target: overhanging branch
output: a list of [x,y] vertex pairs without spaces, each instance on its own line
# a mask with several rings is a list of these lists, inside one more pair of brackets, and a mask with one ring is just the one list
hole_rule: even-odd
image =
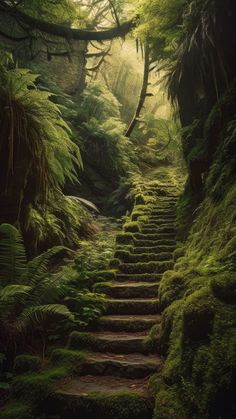
[[69,39],[89,41],[89,40],[100,41],[112,39],[118,37],[123,37],[131,31],[136,24],[136,19],[134,19],[124,23],[117,27],[101,31],[94,31],[78,29],[70,28],[59,24],[55,24],[43,21],[30,16],[16,8],[11,7],[6,4],[0,4],[0,13],[4,13],[9,15],[17,21],[22,23],[27,26],[32,30],[39,30],[48,34]]

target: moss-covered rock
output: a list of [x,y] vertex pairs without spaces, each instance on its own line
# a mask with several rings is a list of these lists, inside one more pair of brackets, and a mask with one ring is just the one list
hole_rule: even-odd
[[213,328],[214,314],[214,301],[207,289],[202,289],[204,290],[197,291],[188,297],[187,298],[184,304],[183,317],[183,340],[190,345],[203,340],[209,339],[211,333]]
[[139,222],[137,221],[133,221],[125,223],[123,227],[125,232],[130,232],[134,233],[139,232],[141,231],[141,227]]
[[175,388],[167,387],[159,390],[157,394],[154,415],[154,419],[189,419],[184,410],[184,408],[179,399],[177,390]]
[[228,304],[235,304],[236,302],[236,272],[225,272],[225,273],[214,275],[213,279],[211,281],[211,287],[213,292],[216,297]]
[[40,357],[26,354],[17,355],[14,361],[14,372],[17,374],[22,374],[28,372],[33,372],[38,371],[41,369],[42,361]]
[[51,363],[55,365],[55,364],[59,366],[66,366],[68,371],[70,371],[69,370],[78,374],[81,370],[83,364],[85,360],[85,354],[80,351],[72,350],[65,348],[57,348],[52,351],[51,356]]
[[126,233],[122,233],[117,235],[116,239],[116,243],[119,245],[124,244],[126,245],[127,244],[133,243],[134,239],[134,238],[133,234],[129,232],[129,234],[127,231]]
[[0,411],[0,419],[35,419],[35,415],[34,410],[31,405],[25,402],[15,401],[14,401],[7,403]]
[[93,393],[81,395],[78,397],[71,395],[56,394],[51,403],[57,407],[57,411],[60,412],[62,419],[74,419],[78,418],[78,411],[82,419],[93,419],[97,418],[108,419],[114,418],[115,419],[151,419],[152,415],[152,404],[150,400],[137,393],[131,391],[129,392],[118,392],[113,394],[101,393]]
[[23,374],[15,377],[12,383],[12,392],[18,399],[22,400],[26,400],[37,403],[45,400],[51,392],[52,394],[54,383],[67,375],[68,370],[65,366],[61,366],[46,370],[40,373]]
[[166,271],[163,276],[160,284],[159,291],[160,306],[161,310],[162,310],[169,306],[173,301],[177,300],[182,297],[186,289],[185,284],[185,279],[183,278],[183,274],[178,272],[172,271]]

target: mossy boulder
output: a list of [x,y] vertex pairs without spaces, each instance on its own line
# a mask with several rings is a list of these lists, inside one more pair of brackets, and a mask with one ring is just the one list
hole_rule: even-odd
[[68,370],[65,366],[62,366],[49,369],[37,374],[38,373],[25,374],[15,377],[12,383],[12,392],[18,399],[25,400],[32,402],[39,402],[44,401],[53,390],[53,386],[56,381],[62,379],[68,374]]
[[173,271],[168,271],[164,273],[164,274],[160,284],[159,290],[160,308],[163,310],[176,300],[181,299],[186,289],[185,284],[185,280],[182,273],[177,272]]
[[110,262],[110,267],[114,269],[118,269],[121,264],[121,263],[120,259],[116,258],[113,258]]
[[194,293],[187,297],[184,303],[183,316],[183,339],[185,343],[194,344],[197,342],[203,341],[209,338],[213,328],[214,317],[215,309],[214,304],[214,300],[209,290],[204,288],[199,291],[194,292]]
[[125,392],[120,392],[114,393],[93,393],[81,395],[78,397],[72,395],[56,394],[51,402],[52,405],[57,406],[57,410],[60,414],[62,419],[78,419],[78,411],[81,418],[86,419],[102,418],[103,419],[151,419],[152,415],[152,408],[153,410],[151,400],[137,393],[135,395],[135,391]]
[[228,304],[235,304],[236,302],[236,272],[227,272],[225,273],[219,274],[214,276],[214,277],[211,281],[211,287],[214,294],[217,298],[224,302]]
[[28,372],[35,372],[40,370],[42,365],[42,361],[40,357],[26,354],[17,355],[14,361],[14,372],[17,374],[22,374]]
[[33,411],[33,409],[31,405],[24,402],[12,401],[7,404],[1,409],[0,414],[0,419],[35,419],[35,415]]
[[125,223],[123,227],[125,232],[131,232],[133,233],[142,231],[141,230],[141,229],[140,225],[138,221],[133,221]]
[[54,350],[53,350],[51,354],[51,360],[52,364],[57,365],[62,365],[66,366],[69,370],[74,372],[78,374],[81,370],[83,364],[85,360],[85,356],[82,352],[65,348],[58,348]]
[[157,394],[155,407],[153,419],[188,419],[184,410],[183,406],[179,400],[177,390],[174,388],[169,387],[165,387],[165,388],[160,389],[158,393]]
[[123,232],[125,233],[118,234],[116,238],[116,243],[119,245],[123,244],[127,245],[125,244],[130,244],[134,242],[134,237],[132,233],[128,232],[127,233]]

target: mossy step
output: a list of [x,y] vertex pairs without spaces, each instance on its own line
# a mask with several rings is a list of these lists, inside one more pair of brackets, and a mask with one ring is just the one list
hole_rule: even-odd
[[46,414],[54,416],[59,415],[60,419],[99,419],[151,419],[153,414],[153,400],[147,390],[148,382],[148,378],[138,379],[134,379],[106,376],[89,376],[91,375],[78,378],[72,378],[60,384],[48,401]]
[[136,299],[107,299],[106,309],[106,313],[109,314],[154,314],[158,313],[159,306],[159,302],[158,298],[147,298],[149,299],[142,298]]
[[133,281],[137,282],[141,281],[142,282],[157,282],[161,280],[162,276],[162,274],[145,273],[139,274],[127,274],[117,273],[116,277],[116,281],[123,282]]
[[125,263],[121,265],[120,266],[120,272],[128,274],[128,273],[132,274],[147,273],[154,273],[152,274],[159,273],[163,273],[167,270],[172,269],[174,264],[171,260],[170,262],[153,262],[133,263]]
[[160,323],[161,318],[160,315],[107,315],[101,317],[99,323],[100,327],[105,330],[116,331],[123,331],[138,332],[148,330],[156,324]]
[[150,262],[167,261],[171,261],[173,257],[172,251],[171,253],[164,253],[166,252],[160,253],[153,253],[149,252],[151,253],[145,253],[141,254],[139,253],[129,254],[129,255],[122,258],[121,256],[120,259],[125,262],[131,263],[146,262]]
[[176,217],[176,209],[174,208],[160,208],[160,207],[157,209],[153,209],[150,213],[150,218],[155,217],[162,217],[160,218],[166,217],[168,218],[174,216],[172,217]]
[[163,246],[145,247],[133,247],[133,254],[142,254],[149,253],[149,252],[153,254],[166,253],[173,254],[174,250],[176,249],[176,245],[172,245],[167,246]]
[[134,246],[135,249],[139,247],[150,247],[169,246],[176,246],[176,241],[172,238],[161,238],[158,240],[150,240],[146,239],[142,240],[136,240]]
[[166,224],[170,225],[174,224],[175,226],[176,218],[176,214],[173,214],[171,217],[170,215],[165,217],[164,214],[161,216],[152,216],[148,218],[148,222],[145,223],[146,227],[147,226],[150,224],[157,226],[155,225],[161,225]]
[[155,242],[162,239],[174,239],[176,236],[176,232],[168,232],[158,231],[158,233],[150,234],[135,233],[134,235],[135,239],[135,245],[138,239],[139,240],[146,240],[153,241],[155,246]]
[[150,353],[150,348],[147,344],[147,334],[144,332],[126,332],[128,333],[108,332],[103,331],[101,332],[93,333],[77,332],[75,331],[71,333],[69,340],[69,345],[70,349],[88,350],[98,352],[106,352],[111,353],[126,354],[133,353],[137,352],[145,354]]
[[157,235],[165,233],[168,233],[176,235],[177,231],[175,227],[173,226],[168,225],[165,225],[161,226],[156,226],[155,228],[151,227],[148,227],[144,226],[141,230],[141,234],[146,234],[144,235],[148,236],[151,234]]
[[148,251],[142,254],[140,253],[132,253],[128,251],[124,250],[119,250],[115,253],[114,257],[119,259],[120,261],[125,262],[132,263],[156,261],[169,261],[171,260],[173,256],[173,252],[161,252],[157,253],[157,252],[152,253]]
[[145,228],[146,231],[146,229],[150,230],[152,229],[155,233],[155,231],[160,229],[161,228],[176,228],[175,223],[173,222],[166,222],[166,220],[162,220],[161,222],[151,223],[153,222],[148,222],[143,224],[141,229],[142,233]]
[[118,282],[111,283],[100,283],[96,284],[95,291],[103,293],[111,297],[122,298],[136,298],[143,297],[141,298],[149,297],[153,297],[157,296],[158,288],[160,283],[137,282],[139,283],[131,282],[122,283]]
[[83,364],[81,369],[80,376],[86,375],[105,376],[115,376],[135,379],[136,378],[142,378],[147,377],[156,372],[160,369],[161,363],[160,358],[154,355],[130,354],[108,354],[96,353],[92,352],[85,355],[85,360]]

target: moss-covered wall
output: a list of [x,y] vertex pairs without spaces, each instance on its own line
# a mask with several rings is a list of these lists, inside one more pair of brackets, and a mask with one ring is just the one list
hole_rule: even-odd
[[[158,395],[156,402],[155,419],[203,419],[232,419],[236,417],[235,387],[236,381],[236,162],[235,155],[236,131],[236,119],[231,115],[234,101],[231,94],[230,105],[222,118],[225,107],[225,101],[221,101],[212,111],[206,125],[204,140],[208,146],[209,141],[217,142],[217,146],[204,177],[204,186],[201,203],[193,209],[193,197],[189,195],[188,187],[179,203],[179,211],[183,230],[189,210],[192,223],[185,242],[180,242],[175,255],[176,262],[173,270],[165,273],[161,283],[159,294],[161,305],[164,310],[160,336],[161,349],[166,358],[161,375],[152,381]],[[213,129],[209,130],[209,121],[212,127],[219,127],[217,131]]]

